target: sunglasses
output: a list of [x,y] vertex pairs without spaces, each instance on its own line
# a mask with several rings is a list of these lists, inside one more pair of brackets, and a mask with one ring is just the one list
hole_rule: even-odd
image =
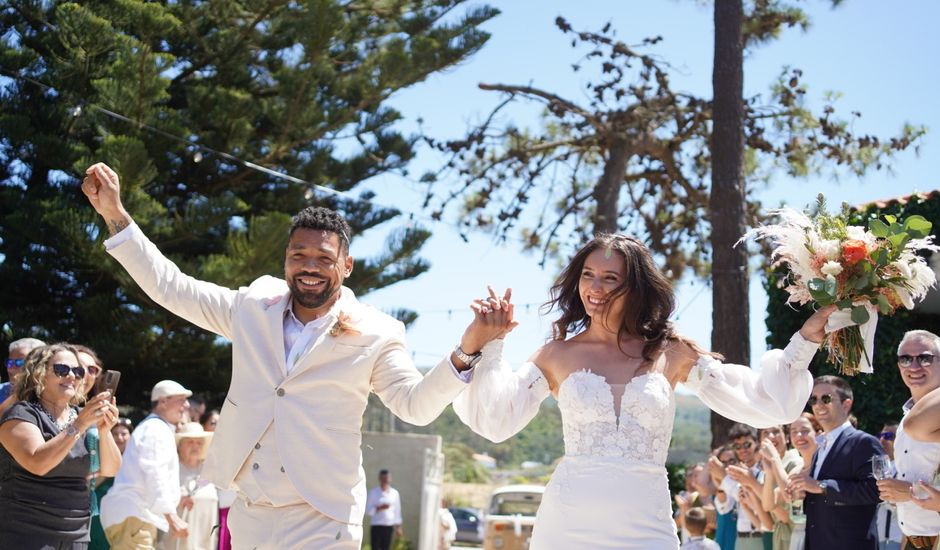
[[748,441],[743,443],[737,444],[737,443],[733,445],[733,450],[749,449],[752,447],[753,443],[754,442]]
[[898,356],[898,366],[904,368],[910,368],[915,360],[919,363],[919,365],[926,368],[931,366],[934,360],[935,356],[932,354],[923,353],[916,356],[908,355],[907,354]]
[[882,439],[887,441],[891,441],[895,439],[895,432],[885,431],[886,432],[881,432],[879,435],[879,439]]
[[53,374],[61,378],[67,377],[70,372],[76,379],[83,379],[85,375],[85,368],[80,366],[73,367],[63,364],[57,363],[52,365]]
[[837,397],[830,394],[824,394],[818,397],[814,395],[809,398],[808,402],[809,406],[813,406],[820,402],[827,405],[831,403]]
[[93,376],[97,376],[101,371],[102,370],[100,366],[94,365],[90,365],[86,367],[85,367],[89,374]]
[[812,435],[813,431],[809,429],[801,429],[797,430],[793,430],[790,432],[791,436],[807,436]]
[[6,359],[6,369],[22,369],[25,363],[25,359],[19,358],[21,359]]

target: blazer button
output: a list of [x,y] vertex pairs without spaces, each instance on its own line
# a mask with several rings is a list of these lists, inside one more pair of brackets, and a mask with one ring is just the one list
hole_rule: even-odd
[[261,447],[260,443],[255,443],[257,444],[253,447],[257,450],[261,448]]
[[260,466],[259,465],[258,463],[254,463],[252,466],[253,471],[254,470],[258,470]]
[[285,468],[282,466],[281,465],[280,470],[283,474],[284,473],[286,472]]
[[285,390],[282,388],[278,388],[277,392],[276,392],[278,396],[284,396],[285,394]]

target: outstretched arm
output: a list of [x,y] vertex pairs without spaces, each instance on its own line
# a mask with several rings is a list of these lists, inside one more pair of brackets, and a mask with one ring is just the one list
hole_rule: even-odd
[[230,339],[232,335],[232,310],[236,297],[235,291],[185,275],[176,265],[162,254],[133,221],[122,205],[120,197],[120,182],[117,174],[104,164],[98,163],[89,168],[82,184],[82,190],[92,205],[105,221],[112,236],[106,243],[109,253],[124,267],[134,280],[149,297],[171,312],[205,329]]
[[812,389],[813,380],[808,368],[809,364],[824,336],[825,323],[835,307],[829,306],[814,313],[791,339],[790,344],[783,350],[770,350],[762,356],[760,373],[742,365],[725,364],[712,357],[700,356],[691,363],[685,382],[709,408],[733,420],[759,428],[792,422],[803,411]]

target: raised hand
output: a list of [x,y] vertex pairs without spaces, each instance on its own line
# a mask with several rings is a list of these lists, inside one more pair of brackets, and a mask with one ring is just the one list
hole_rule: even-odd
[[132,220],[122,205],[120,197],[120,184],[118,175],[109,167],[103,163],[97,163],[86,169],[86,175],[81,185],[82,190],[95,210],[102,216],[107,224],[110,234],[114,235],[129,225]]
[[465,353],[476,353],[488,342],[494,339],[501,339],[519,324],[514,319],[514,306],[511,302],[511,289],[507,289],[502,297],[498,296],[492,287],[488,286],[488,297],[482,299],[474,300],[470,307],[474,314],[474,318],[461,339],[461,347]]
[[809,318],[805,321],[799,332],[803,338],[809,341],[817,343],[821,343],[825,337],[825,326],[829,317],[836,309],[836,305],[829,305],[818,310]]

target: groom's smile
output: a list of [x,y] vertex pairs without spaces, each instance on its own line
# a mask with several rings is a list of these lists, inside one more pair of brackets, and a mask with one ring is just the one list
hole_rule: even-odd
[[294,313],[300,318],[309,316],[311,320],[327,312],[338,294],[344,280],[352,270],[352,258],[345,254],[340,236],[330,231],[298,228],[290,236],[285,259],[285,279],[290,289],[295,308]]

